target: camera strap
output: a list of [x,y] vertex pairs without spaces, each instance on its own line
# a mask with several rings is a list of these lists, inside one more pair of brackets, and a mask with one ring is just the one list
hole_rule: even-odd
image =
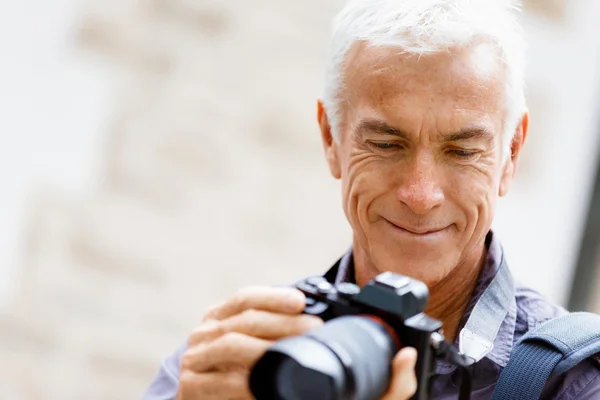
[[459,353],[457,349],[452,344],[445,340],[441,340],[434,346],[436,350],[436,358],[443,360],[456,366],[461,369],[461,382],[459,394],[459,400],[469,400],[471,395],[472,385],[472,372],[471,367],[475,362],[475,360],[471,358]]
[[[435,346],[438,359],[443,360],[450,364],[459,367],[462,376],[459,394],[459,400],[469,400],[472,388],[472,365],[480,360],[492,350],[494,341],[514,299],[514,285],[511,273],[503,256],[498,271],[474,307],[466,324],[459,334],[459,349],[441,337],[437,342]],[[495,254],[503,254],[501,250]]]

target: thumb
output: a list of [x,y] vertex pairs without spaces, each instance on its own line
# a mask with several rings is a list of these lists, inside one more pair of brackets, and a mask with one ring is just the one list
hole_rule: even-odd
[[406,347],[399,351],[394,358],[392,364],[392,378],[388,392],[384,399],[389,400],[406,400],[410,398],[416,393],[417,387],[417,381],[415,373],[415,367],[417,359],[417,352],[414,348]]

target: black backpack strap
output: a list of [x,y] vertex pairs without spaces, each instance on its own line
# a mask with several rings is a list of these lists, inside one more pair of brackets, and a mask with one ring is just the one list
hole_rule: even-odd
[[582,312],[568,314],[548,321],[524,335],[517,343],[509,362],[502,372],[491,400],[517,399],[522,400],[539,400],[546,383],[551,376],[563,374],[584,360],[595,354],[600,352],[600,316],[595,314]]

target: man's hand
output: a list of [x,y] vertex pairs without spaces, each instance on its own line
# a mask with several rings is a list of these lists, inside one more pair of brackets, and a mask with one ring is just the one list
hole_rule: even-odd
[[208,311],[199,327],[193,332],[188,341],[188,347],[181,360],[180,379],[177,400],[214,399],[252,399],[248,383],[249,372],[253,365],[275,341],[287,337],[299,335],[322,325],[323,321],[317,317],[300,314],[305,306],[305,297],[300,291],[290,288],[259,287],[244,289],[225,302],[212,308]]
[[416,393],[417,387],[417,379],[414,371],[417,359],[417,353],[415,349],[407,347],[399,351],[393,360],[392,377],[388,391],[381,400],[408,400]]

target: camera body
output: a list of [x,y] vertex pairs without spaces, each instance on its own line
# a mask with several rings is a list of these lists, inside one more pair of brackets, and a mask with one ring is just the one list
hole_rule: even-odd
[[[323,327],[299,337],[286,339],[275,344],[251,371],[250,386],[257,400],[268,398],[286,400],[305,398],[362,400],[379,398],[388,387],[391,376],[391,362],[396,352],[403,347],[414,347],[418,353],[416,372],[418,388],[413,400],[425,400],[430,398],[432,378],[435,372],[436,360],[432,339],[434,333],[441,333],[442,323],[423,314],[429,298],[427,286],[420,281],[386,271],[361,288],[351,283],[332,284],[320,276],[310,277],[295,284],[296,288],[306,295],[306,304],[304,313],[320,317],[326,322]],[[295,367],[282,367],[287,361],[294,363]],[[307,390],[313,386],[317,388],[329,387],[326,394],[324,389]],[[282,376],[284,368],[290,372]]]
[[306,295],[307,301],[304,313],[317,316],[326,321],[343,316],[360,315],[374,317],[386,324],[387,331],[396,336],[400,347],[414,347],[418,353],[416,372],[418,383],[418,392],[412,399],[430,399],[431,378],[435,372],[435,355],[431,343],[431,335],[435,332],[441,332],[442,323],[422,313],[427,305],[429,295],[427,286],[421,282],[402,275],[386,272],[376,277],[361,290],[357,285],[350,283],[342,283],[335,286],[331,284],[324,278],[319,276],[306,279],[296,284],[296,287]]

